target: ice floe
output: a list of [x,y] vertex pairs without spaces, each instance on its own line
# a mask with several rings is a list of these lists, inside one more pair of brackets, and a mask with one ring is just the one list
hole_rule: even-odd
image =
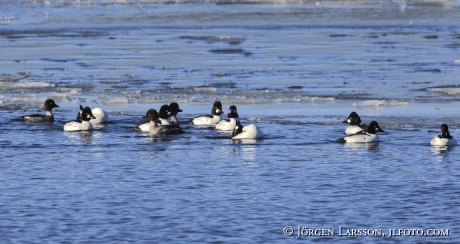
[[37,104],[41,106],[43,106],[43,104],[46,99],[46,97],[29,96],[13,97],[3,97],[3,95],[0,99],[2,103],[11,104],[27,103],[28,104]]
[[107,98],[102,100],[103,103],[107,105],[118,104],[124,104],[128,103],[128,99],[125,97],[116,97],[112,98]]
[[385,106],[406,106],[410,103],[407,101],[398,101],[395,100],[391,101],[387,101],[385,102]]
[[70,97],[79,93],[80,91],[80,89],[72,89],[65,91],[53,92],[46,93],[47,97],[54,97],[52,98],[58,97],[62,97],[67,98],[65,97]]
[[451,95],[460,95],[460,88],[448,87],[444,87],[446,88],[433,88],[427,89],[433,92],[441,93]]
[[336,99],[333,97],[313,97],[307,96],[303,96],[298,100],[302,101],[315,102],[322,102],[333,101]]
[[352,106],[355,107],[372,107],[391,106],[406,106],[410,103],[407,101],[400,101],[394,100],[390,101],[382,100],[365,100],[367,101],[357,102],[353,103]]
[[19,83],[0,83],[0,88],[4,88],[2,89],[9,88],[40,88],[55,87],[55,84],[53,83],[41,82],[21,82]]
[[262,120],[258,117],[248,117],[247,120],[249,122],[259,122]]
[[193,88],[193,91],[198,92],[216,92],[217,90],[217,88],[215,87],[197,87]]
[[384,106],[385,104],[385,100],[366,100],[368,101],[356,102],[351,105],[354,107],[373,107]]

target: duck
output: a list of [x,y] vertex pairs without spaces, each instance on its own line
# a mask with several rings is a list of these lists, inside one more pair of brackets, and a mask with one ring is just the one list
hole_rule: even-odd
[[161,125],[170,125],[170,122],[168,121],[170,109],[169,105],[165,104],[166,105],[162,105],[159,111],[159,120]]
[[94,129],[93,125],[89,122],[91,119],[95,119],[97,118],[93,116],[91,109],[89,107],[85,107],[81,112],[80,120],[76,120],[68,122],[63,126],[64,131],[85,131]]
[[216,125],[221,119],[220,115],[223,113],[222,108],[222,103],[219,101],[215,101],[212,108],[210,117],[209,115],[200,116],[195,118],[191,121],[190,120],[189,124],[200,125]]
[[172,125],[159,125],[157,122],[160,117],[159,113],[154,109],[149,109],[143,117],[149,119],[149,133],[150,135],[171,134],[178,134],[183,132],[181,128],[176,127]]
[[342,141],[348,143],[363,143],[380,142],[379,136],[375,133],[380,132],[384,132],[384,130],[380,128],[378,122],[374,121],[372,121],[367,128],[366,132],[360,132],[356,134],[347,136],[345,137],[341,140],[338,141]]
[[252,124],[245,126],[242,125],[239,120],[236,120],[236,125],[233,131],[232,135],[232,139],[259,139],[264,137],[264,135],[260,129],[258,128],[253,124]]
[[52,109],[58,107],[59,107],[54,101],[53,99],[48,99],[44,102],[44,106],[45,114],[35,114],[23,116],[19,118],[20,121],[37,122],[54,122],[54,116],[52,112]]
[[[159,112],[156,113],[160,115],[159,116],[157,119],[157,124],[166,125],[171,125],[171,124],[168,120],[168,113],[170,109],[170,107],[169,106],[165,104],[166,105],[162,105],[159,111],[161,112],[157,113]],[[139,130],[143,132],[149,132],[150,130],[150,122],[145,122],[147,123],[140,124],[135,127],[135,130]],[[143,118],[148,118],[145,116],[143,116]]]
[[176,116],[177,116],[178,113],[184,111],[179,108],[179,104],[177,102],[173,102],[169,104],[170,114],[169,119],[171,124],[177,126],[175,127],[180,127],[179,123]]
[[[93,116],[97,119],[94,119],[90,120],[90,123],[95,124],[97,124],[109,122],[109,115],[101,108],[96,108],[92,109],[92,111]],[[79,120],[81,119],[81,115],[83,110],[84,109],[82,105],[80,105],[80,111],[77,115],[77,118],[75,119]]]
[[457,143],[456,139],[451,136],[448,129],[448,125],[446,124],[442,124],[440,128],[441,129],[441,133],[437,136],[436,136],[431,140],[430,144],[434,146],[440,146],[457,145]]
[[238,115],[236,106],[232,105],[229,107],[229,111],[227,115],[228,116],[228,120],[222,120],[217,124],[215,128],[216,130],[227,131],[231,131],[235,128],[236,124],[236,119],[238,119],[239,115]]
[[366,125],[361,125],[361,120],[359,116],[355,111],[351,112],[347,119],[343,121],[343,123],[347,123],[351,126],[346,127],[345,134],[347,135],[351,135],[363,132],[366,132],[368,126]]

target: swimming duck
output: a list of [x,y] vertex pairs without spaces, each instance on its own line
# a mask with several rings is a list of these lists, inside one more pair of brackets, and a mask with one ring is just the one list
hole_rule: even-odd
[[212,108],[211,115],[200,116],[193,119],[189,124],[200,125],[214,125],[218,123],[221,119],[220,115],[223,113],[222,109],[222,105],[220,101],[215,101]]
[[360,132],[356,134],[344,137],[343,141],[347,143],[362,143],[379,142],[380,140],[379,136],[375,133],[380,132],[384,132],[376,121],[372,121],[367,128],[367,132]]
[[441,129],[441,133],[437,136],[436,136],[431,140],[430,144],[434,146],[440,146],[457,145],[457,143],[456,139],[451,136],[448,129],[448,125],[446,124],[442,124],[440,128]]
[[352,135],[357,133],[364,132],[367,130],[367,125],[361,125],[361,120],[359,116],[355,111],[351,112],[347,119],[342,122],[344,123],[348,123],[350,126],[345,130],[345,134],[348,135]]
[[159,118],[160,122],[158,122],[162,125],[170,125],[170,122],[168,121],[170,109],[169,105],[165,104],[166,105],[162,105],[159,111]]
[[[166,125],[172,125],[173,123],[168,121],[168,117],[169,117],[168,113],[170,113],[170,106],[168,105],[162,105],[159,111],[159,113],[157,112],[159,115],[158,119],[157,124]],[[150,130],[150,122],[145,122],[147,123],[140,124],[135,127],[135,130],[139,130],[143,132],[149,132]],[[174,118],[177,123],[177,119],[174,114]],[[143,118],[148,118],[145,116],[143,116]],[[179,109],[181,111],[177,111],[179,112],[183,111]],[[178,112],[174,113],[177,114],[177,113]],[[178,104],[177,107],[178,109]]]
[[179,127],[180,127],[179,123],[176,116],[179,112],[183,112],[182,111],[179,107],[178,103],[174,102],[172,104],[171,102],[169,106],[170,112],[170,114],[169,119],[171,124],[176,126]]
[[44,106],[45,114],[36,114],[28,115],[20,117],[21,118],[19,120],[23,121],[34,122],[54,122],[54,116],[52,113],[52,109],[58,107],[59,107],[54,101],[53,99],[48,99],[44,102]]
[[216,125],[215,129],[218,130],[227,131],[231,131],[235,128],[236,124],[236,120],[238,119],[239,115],[238,115],[236,106],[233,105],[229,107],[229,111],[227,115],[228,116],[228,120],[222,120]]
[[184,131],[180,128],[173,125],[160,125],[156,122],[160,117],[158,113],[155,109],[149,109],[143,117],[149,119],[149,125],[150,125],[149,129],[149,133],[150,135],[169,134],[178,134],[183,132]]
[[80,120],[76,120],[68,122],[63,126],[64,131],[83,131],[90,130],[94,129],[93,125],[89,122],[91,119],[95,119],[97,118],[93,116],[91,109],[89,107],[85,107],[81,112]]
[[236,120],[236,125],[233,131],[232,135],[232,139],[259,139],[264,137],[264,135],[260,129],[258,128],[253,124],[252,124],[245,126],[242,125],[239,120]]
[[[90,120],[90,123],[94,124],[98,124],[108,122],[109,120],[109,115],[101,108],[96,108],[92,109],[92,111],[93,116],[97,119],[94,119]],[[82,105],[80,105],[80,111],[77,115],[77,120],[80,120],[83,109],[84,109]]]

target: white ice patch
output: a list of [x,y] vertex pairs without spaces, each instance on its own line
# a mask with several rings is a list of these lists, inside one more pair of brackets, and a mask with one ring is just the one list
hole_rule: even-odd
[[163,99],[135,99],[133,100],[139,104],[152,104],[159,103],[163,102]]
[[[138,110],[126,109],[119,110],[121,109],[117,110],[104,110],[109,114],[120,115],[124,114],[129,115],[142,113]],[[146,113],[144,112],[143,112],[144,114]]]
[[0,20],[7,21],[13,21],[17,19],[17,18],[13,16],[10,16],[6,17],[0,17]]
[[128,103],[128,99],[125,97],[117,97],[113,98],[109,98],[102,100],[103,103],[107,105],[116,104],[124,104]]
[[455,60],[453,63],[457,65],[460,65],[460,60]]
[[260,122],[261,119],[258,117],[250,117],[246,119],[248,120],[246,121],[251,122]]
[[385,102],[385,106],[406,106],[410,103],[406,101],[402,101],[392,100],[394,101],[389,101]]
[[198,92],[216,92],[217,90],[217,88],[215,87],[197,87],[193,88],[193,91]]
[[322,102],[333,101],[336,99],[333,97],[316,97],[302,96],[304,97],[300,97],[300,101],[317,102]]
[[76,94],[82,90],[78,88],[59,88],[55,90],[58,92],[68,92],[74,94]]
[[[25,103],[30,104],[34,104],[42,106],[47,97],[38,97],[34,95],[36,94],[21,94],[21,96],[5,97],[0,97],[0,104],[4,104],[2,103],[9,104],[20,104]],[[59,101],[59,99],[58,99],[54,101]]]
[[282,99],[281,98],[267,99],[263,98],[259,98],[237,97],[230,97],[226,98],[220,98],[220,101],[225,104],[257,104],[274,103],[278,103],[282,101]]
[[367,100],[369,101],[364,101],[352,104],[353,107],[373,107],[384,106],[385,104],[385,100]]
[[74,89],[71,90],[58,92],[51,92],[46,94],[48,98],[63,97],[61,98],[71,97],[73,95],[78,94],[80,90]]
[[44,82],[23,82],[19,83],[0,83],[0,88],[42,88],[51,87],[55,87],[55,84]]
[[10,97],[12,98],[8,99],[9,101],[14,103],[17,102],[21,102],[34,103],[41,104],[47,99],[44,97]]
[[460,88],[430,88],[432,89],[427,89],[433,92],[442,93],[450,95],[460,95]]
[[364,101],[352,104],[353,107],[372,107],[391,106],[406,106],[410,103],[407,101],[400,101],[394,100],[390,101],[380,100],[367,100],[369,101]]

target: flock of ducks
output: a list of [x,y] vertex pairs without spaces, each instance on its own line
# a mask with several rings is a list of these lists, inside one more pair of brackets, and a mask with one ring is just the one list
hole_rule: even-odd
[[[356,112],[352,112],[348,117],[343,123],[348,123],[349,127],[345,131],[346,136],[338,141],[347,142],[353,142],[364,143],[377,142],[381,141],[377,133],[384,132],[376,121],[372,121],[369,125],[365,125],[361,124],[361,120],[359,116]],[[456,139],[451,136],[448,129],[448,125],[442,124],[440,128],[441,129],[441,133],[433,138],[430,142],[431,145],[436,146],[442,146],[457,145]]]
[[[210,115],[205,115],[193,118],[189,123],[193,125],[208,126],[214,126],[216,130],[232,132],[232,139],[257,139],[265,137],[262,131],[253,124],[243,126],[239,120],[236,106],[230,105],[227,120],[222,120],[220,116],[224,113],[222,109],[222,103],[215,100]],[[147,132],[151,135],[172,134],[184,133],[177,119],[177,114],[182,111],[177,103],[174,102],[169,105],[162,105],[158,113],[155,109],[149,109],[143,118],[147,118],[149,122],[137,125],[135,129],[143,132]],[[345,131],[346,136],[338,140],[339,142],[350,143],[367,143],[380,142],[379,133],[384,131],[375,120],[366,125],[362,124],[359,115],[353,111],[343,123],[349,124]],[[80,109],[75,120],[65,123],[63,129],[65,131],[82,131],[94,129],[94,124],[104,123],[109,121],[109,116],[103,109],[99,108],[92,109],[80,105]],[[34,114],[20,117],[20,121],[43,122],[54,122],[54,117],[51,110],[59,106],[51,99],[47,99],[44,104],[45,114]],[[457,141],[450,135],[447,124],[442,124],[440,128],[441,132],[430,141],[430,144],[434,146],[440,146],[457,145]]]
[[[220,116],[223,113],[221,101],[215,101],[212,108],[211,115],[205,115],[194,118],[188,123],[193,125],[214,126],[216,130],[232,132],[232,139],[256,139],[263,138],[263,132],[253,124],[244,127],[239,120],[236,106],[230,106],[228,114],[228,120],[222,120]],[[169,105],[162,105],[158,113],[155,109],[149,109],[143,118],[147,118],[149,122],[137,125],[135,129],[143,132],[147,132],[151,135],[156,135],[179,134],[184,132],[180,126],[177,118],[177,114],[182,111],[179,107],[178,103],[173,102]],[[80,105],[80,110],[77,115],[77,118],[64,124],[63,131],[84,131],[94,129],[94,124],[105,123],[109,121],[109,116],[103,109],[99,108],[90,109],[89,107],[84,107]],[[51,113],[53,108],[60,107],[51,99],[47,99],[44,104],[45,114],[33,114],[20,117],[19,120],[33,122],[54,122],[54,115]]]

